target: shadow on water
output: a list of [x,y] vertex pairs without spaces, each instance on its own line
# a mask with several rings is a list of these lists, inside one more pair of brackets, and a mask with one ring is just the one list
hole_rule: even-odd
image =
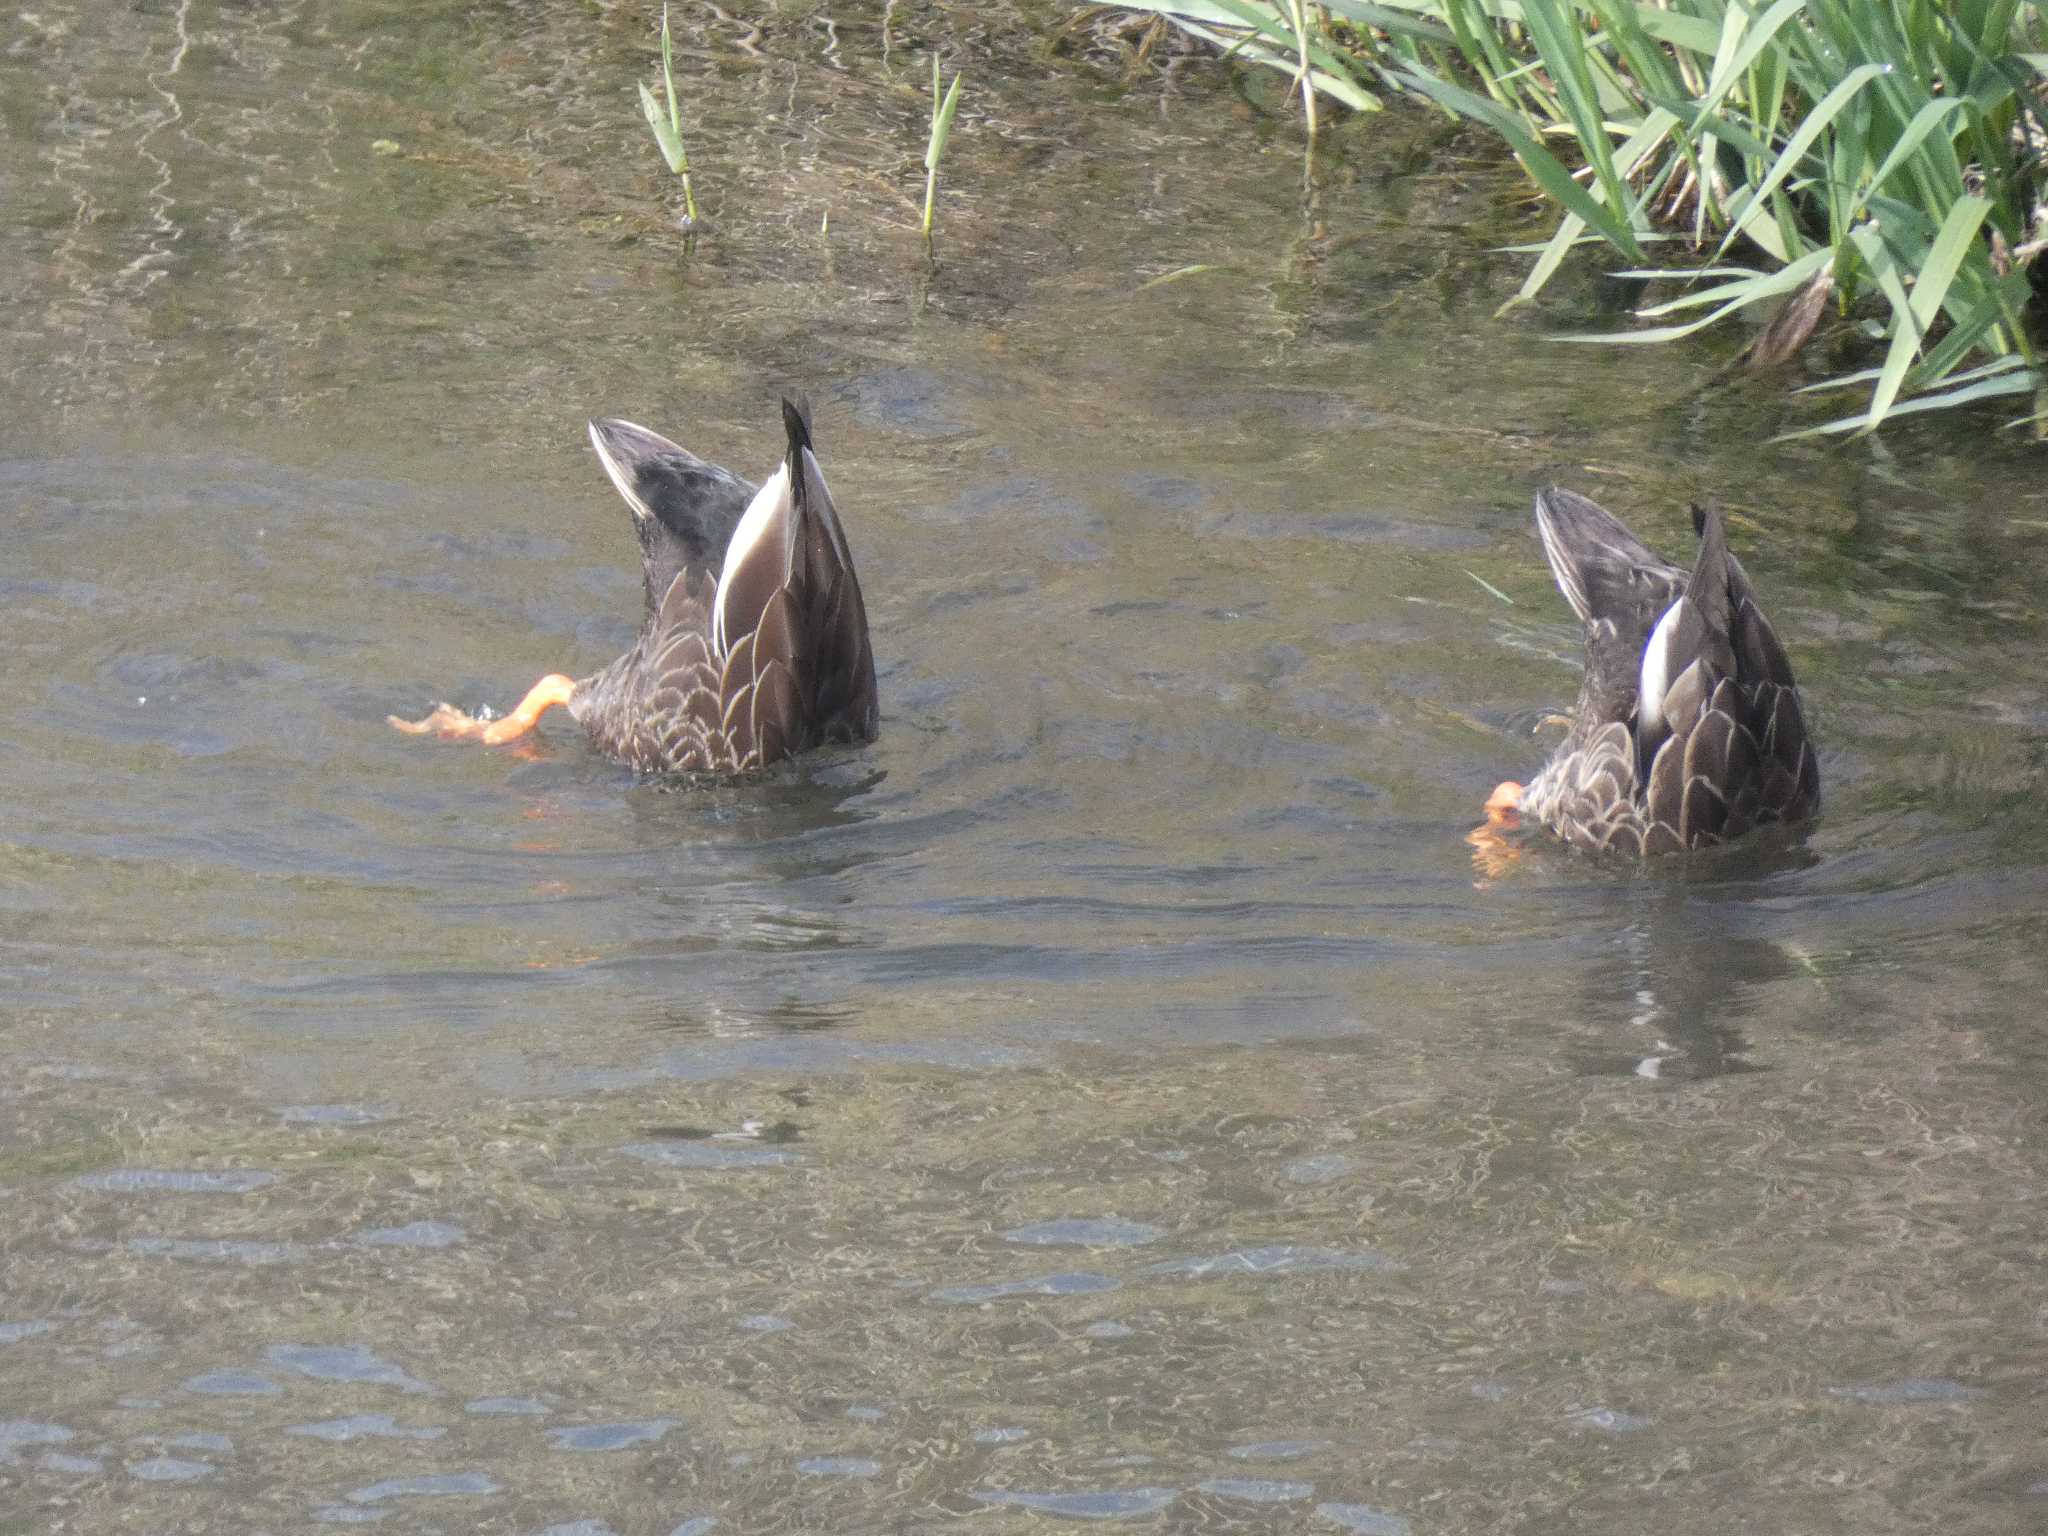
[[[2048,1494],[2038,1434],[2044,832],[2043,484],[2028,450],[1961,420],[1917,422],[1877,444],[1768,441],[1809,407],[1764,384],[1719,385],[1727,343],[1594,354],[1543,338],[1616,321],[1617,289],[1590,276],[1502,319],[1532,224],[1513,174],[1426,112],[1339,123],[1306,173],[1283,85],[1115,39],[1115,18],[1035,5],[699,7],[681,48],[711,234],[684,248],[630,86],[652,68],[653,12],[629,7],[98,7],[55,2],[1,21],[0,508],[0,832],[0,1524],[423,1523],[490,1531],[894,1530],[960,1515],[999,1532],[1081,1517],[1225,1530],[2025,1529]],[[553,722],[524,754],[416,742],[382,724],[440,699],[502,706],[542,672],[595,668],[631,639],[641,594],[627,518],[586,452],[583,417],[621,412],[753,477],[780,451],[775,397],[805,387],[869,600],[884,704],[882,739],[738,785],[638,783]],[[1687,546],[1686,500],[1713,492],[1809,690],[1829,809],[1804,839],[1639,871],[1536,844],[1489,873],[1462,839],[1492,783],[1533,770],[1576,683],[1578,637],[1528,527],[1530,492],[1558,480],[1598,495],[1666,554]],[[971,78],[946,165],[936,270],[915,229],[931,53]]]

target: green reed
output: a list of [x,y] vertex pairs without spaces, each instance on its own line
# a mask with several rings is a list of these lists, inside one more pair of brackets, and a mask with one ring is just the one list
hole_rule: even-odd
[[925,196],[922,213],[921,227],[928,253],[932,244],[938,174],[945,147],[950,134],[964,80],[964,73],[957,74],[941,97],[941,74],[938,56],[934,54],[932,60],[932,118],[924,163],[926,170]]
[[663,156],[670,169],[680,180],[685,201],[684,229],[691,230],[698,225],[698,212],[694,200],[687,149],[682,134],[682,120],[672,67],[672,43],[667,4],[663,4],[661,42],[662,77],[667,110],[643,81],[638,85],[643,110]]
[[[1893,416],[1998,397],[2021,397],[2027,409],[2013,424],[2048,430],[2048,374],[2022,313],[2031,293],[2030,268],[2048,247],[2047,19],[2031,0],[1336,0],[1305,6],[1294,0],[1126,0],[1126,8],[1158,14],[1249,62],[1293,73],[1306,87],[1358,109],[1380,104],[1366,83],[1422,96],[1500,136],[1561,215],[1512,304],[1534,298],[1578,246],[1603,241],[1627,261],[1626,275],[1679,281],[1684,292],[1639,310],[1642,329],[1567,340],[1633,343],[1677,339],[1762,304],[1778,313],[1750,350],[1753,363],[1771,365],[1798,351],[1829,307],[1862,323],[1880,345],[1873,366],[1808,386],[1809,390],[1867,389],[1862,408],[1808,431],[1869,431]],[[1645,248],[1677,241],[1707,255],[1704,267],[1649,266]]]

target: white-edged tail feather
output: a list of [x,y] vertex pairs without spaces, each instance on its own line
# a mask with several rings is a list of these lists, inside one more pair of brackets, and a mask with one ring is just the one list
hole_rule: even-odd
[[1595,619],[1576,557],[1565,545],[1554,521],[1549,497],[1539,493],[1536,502],[1536,520],[1539,538],[1555,581],[1568,604],[1583,623],[1591,623]]
[[[624,467],[615,459],[596,420],[588,422],[588,433],[597,456],[611,482],[627,504],[636,521],[645,522],[653,516],[652,512],[634,488],[631,480]],[[636,424],[621,420],[618,424],[639,433],[654,436]]]
[[715,654],[722,658],[729,652],[728,605],[734,575],[746,565],[765,539],[777,534],[783,543],[779,581],[786,581],[789,573],[789,552],[792,546],[794,503],[788,466],[786,462],[759,488],[730,539],[721,570],[713,608],[712,636]]

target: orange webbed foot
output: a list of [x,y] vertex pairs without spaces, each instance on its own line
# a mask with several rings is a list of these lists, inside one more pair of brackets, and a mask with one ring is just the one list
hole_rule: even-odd
[[575,686],[572,679],[560,674],[549,674],[536,683],[513,711],[501,718],[487,721],[467,714],[446,703],[439,704],[427,717],[411,722],[394,715],[386,717],[389,724],[404,733],[418,735],[432,734],[447,740],[473,740],[494,746],[514,741],[531,731],[548,708],[569,703]]
[[1473,849],[1472,862],[1481,877],[1475,884],[1481,889],[1505,875],[1521,855],[1521,846],[1506,835],[1519,827],[1519,812],[1524,786],[1514,781],[1504,781],[1496,787],[1484,805],[1485,820],[1466,835],[1465,841]]
[[1519,809],[1526,789],[1521,783],[1514,781],[1503,781],[1495,787],[1483,807],[1488,824],[1497,827],[1513,827],[1519,825]]
[[444,739],[474,739],[480,737],[488,722],[464,713],[443,701],[428,715],[417,720],[406,720],[394,714],[387,716],[387,723],[401,732],[416,735],[434,734]]

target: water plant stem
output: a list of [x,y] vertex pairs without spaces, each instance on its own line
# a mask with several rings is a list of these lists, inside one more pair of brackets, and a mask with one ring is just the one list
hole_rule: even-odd
[[932,245],[938,172],[946,142],[950,133],[964,79],[964,73],[956,75],[941,98],[941,74],[938,56],[934,54],[932,60],[932,122],[924,161],[927,175],[921,226],[928,254]]
[[698,223],[698,213],[694,198],[687,151],[682,135],[681,117],[672,64],[672,40],[667,4],[663,5],[661,39],[662,72],[667,110],[644,82],[638,84],[643,110],[669,168],[680,180],[685,201],[684,228],[693,231]]
[[1318,126],[1315,89],[1311,68],[1309,45],[1309,31],[1303,0],[1290,0],[1299,58],[1299,71],[1296,77],[1296,85],[1301,93],[1307,137],[1312,143],[1317,136]]

